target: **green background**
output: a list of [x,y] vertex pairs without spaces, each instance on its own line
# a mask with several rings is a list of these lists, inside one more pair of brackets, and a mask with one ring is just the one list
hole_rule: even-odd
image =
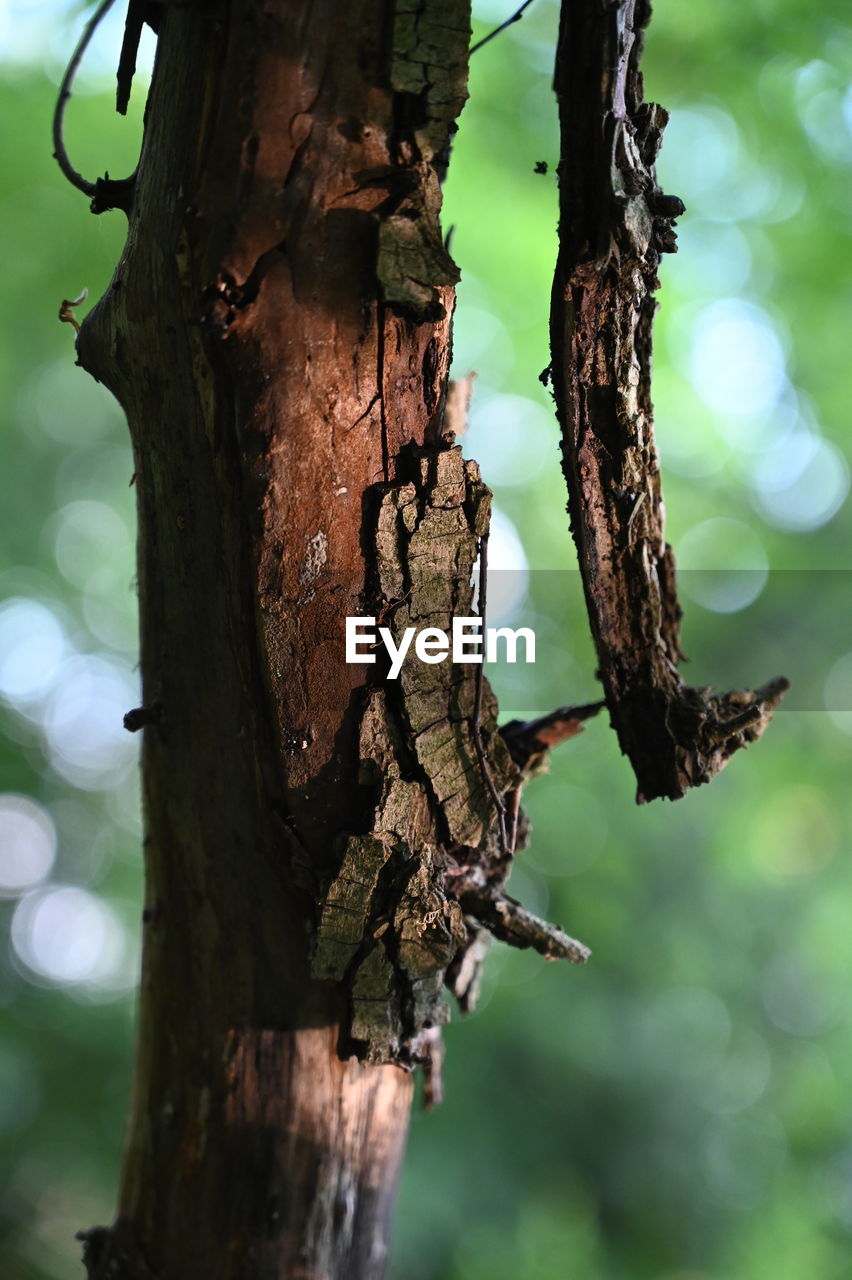
[[[795,686],[764,740],[712,783],[673,805],[634,806],[634,780],[603,717],[564,747],[527,795],[535,833],[512,878],[517,896],[591,945],[594,959],[579,971],[495,947],[477,1013],[448,1027],[444,1105],[414,1118],[394,1247],[395,1280],[798,1280],[852,1275],[852,878],[849,849],[852,730],[848,468],[852,27],[842,0],[721,0],[709,6],[658,0],[644,62],[647,95],[673,111],[660,165],[662,186],[685,199],[678,256],[664,259],[655,346],[655,396],[670,536],[680,556],[689,680],[737,688],[784,672]],[[93,218],[51,161],[49,121],[61,66],[81,24],[81,13],[16,6],[3,42],[0,223],[3,227],[0,626],[0,1256],[10,1280],[58,1280],[81,1273],[74,1231],[112,1217],[131,1062],[141,871],[134,740],[121,730],[121,714],[136,702],[132,463],[123,421],[108,396],[74,366],[73,331],[55,320],[61,299],[104,290],[123,244],[122,214]],[[538,663],[495,672],[506,718],[598,696],[570,538],[552,406],[537,376],[548,362],[547,317],[555,250],[557,129],[550,84],[558,5],[537,0],[522,21],[477,53],[448,181],[446,220],[462,272],[456,334],[456,372],[478,371],[466,453],[479,459],[501,515],[491,551],[511,588],[526,587],[514,624],[535,620]],[[89,175],[131,169],[142,117],[139,85],[127,122],[112,113],[107,72],[116,55],[120,14],[93,55],[70,110],[68,136],[74,162]],[[512,2],[475,5],[477,36],[510,12]]]

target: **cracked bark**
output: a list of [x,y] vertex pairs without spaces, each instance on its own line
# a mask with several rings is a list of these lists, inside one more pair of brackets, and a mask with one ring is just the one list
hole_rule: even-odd
[[654,166],[668,115],[660,105],[645,103],[639,66],[644,28],[651,14],[648,0],[581,0],[563,5],[555,79],[561,119],[560,204],[560,247],[554,284],[551,319],[553,388],[563,436],[563,456],[572,524],[612,727],[637,776],[639,801],[681,797],[689,787],[709,781],[735,752],[761,736],[788,683],[775,678],[759,689],[712,696],[710,690],[688,687],[680,676],[679,607],[676,594],[674,556],[664,537],[663,507],[650,392],[651,330],[660,254],[676,249],[672,222],[684,209],[679,199],[659,191]]
[[81,326],[79,363],[114,392],[128,415],[136,473],[143,699],[126,724],[142,731],[147,901],[136,1076],[116,1223],[84,1233],[90,1280],[235,1280],[239,1277],[381,1277],[416,1063],[430,1070],[429,1096],[437,1097],[444,982],[470,1008],[489,930],[519,944],[564,949],[561,931],[531,917],[501,893],[509,861],[496,836],[493,786],[517,796],[522,773],[497,731],[495,702],[486,688],[479,733],[487,758],[485,777],[470,724],[476,698],[474,669],[407,665],[397,683],[344,661],[344,618],[384,610],[394,630],[472,613],[470,573],[487,526],[490,498],[474,463],[464,463],[444,420],[455,270],[439,234],[440,178],[465,88],[468,10],[452,0],[413,4],[219,0],[163,6],[140,168],[130,184],[129,238],[109,290]]

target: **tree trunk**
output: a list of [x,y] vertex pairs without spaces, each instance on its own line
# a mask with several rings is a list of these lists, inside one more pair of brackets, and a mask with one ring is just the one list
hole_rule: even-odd
[[[345,618],[370,615],[394,634],[474,615],[472,568],[487,539],[491,495],[454,442],[447,380],[456,270],[439,233],[440,181],[465,91],[470,22],[460,0],[425,0],[413,9],[380,0],[220,0],[144,10],[158,23],[159,43],[139,171],[129,180],[88,184],[64,167],[99,210],[119,203],[129,214],[128,244],[108,292],[87,318],[77,339],[80,363],[113,391],[127,411],[136,465],[143,705],[127,714],[126,727],[143,730],[146,900],[138,1059],[117,1223],[84,1233],[87,1271],[100,1280],[381,1277],[416,1065],[425,1067],[427,1099],[437,1095],[445,983],[470,1008],[488,933],[578,962],[588,951],[502,894],[516,839],[522,775],[552,744],[578,731],[588,708],[497,733],[495,702],[478,666],[406,662],[395,680],[380,655],[370,666],[345,662]],[[119,107],[125,103],[139,17],[132,14],[120,67]]]
[[[117,1223],[86,1233],[85,1258],[91,1280],[377,1280],[382,1275],[416,1065],[435,1096],[445,984],[470,1007],[488,934],[578,962],[589,952],[502,893],[519,833],[520,786],[551,746],[577,732],[596,704],[497,730],[496,705],[479,666],[406,662],[394,680],[380,654],[370,666],[345,662],[345,619],[370,616],[394,635],[484,613],[490,493],[455,443],[448,381],[455,267],[441,239],[440,183],[465,91],[470,26],[464,0],[211,0],[143,7],[160,37],[140,167],[132,179],[93,185],[95,211],[119,203],[129,211],[128,243],[112,284],[79,333],[79,362],[113,391],[127,411],[137,472],[143,705],[127,715],[127,728],[143,730],[146,879],[145,935],[137,1068]],[[554,375],[574,525],[610,711],[648,799],[703,780],[769,719],[770,694],[707,701],[679,681],[672,557],[664,545],[648,378],[655,270],[678,204],[657,190],[652,167],[664,113],[642,103],[637,60],[645,0],[581,0],[564,8],[556,81],[563,114],[561,245],[553,305]],[[142,0],[133,0],[120,73],[119,107],[126,103]],[[482,587],[475,607],[471,575],[479,554]]]
[[[423,761],[438,751],[447,767],[471,746],[468,726],[449,719],[451,697],[471,698],[470,680],[423,695],[423,711],[444,725],[441,741],[415,743],[408,694],[343,661],[344,617],[379,612],[404,566],[400,538],[445,541],[438,567],[463,599],[487,509],[486,492],[442,431],[455,274],[438,229],[440,156],[464,99],[469,25],[464,3],[430,0],[404,11],[379,0],[218,0],[165,7],[125,252],[109,291],[82,326],[79,361],[117,395],[128,415],[137,471],[143,704],[126,721],[143,732],[146,903],[138,1062],[117,1223],[88,1233],[85,1252],[90,1276],[141,1278],[379,1277],[382,1273],[412,1091],[411,1066],[426,1058],[444,1007],[439,995],[446,967],[467,935],[460,908],[443,893],[439,853],[465,823],[447,819]],[[480,844],[494,814],[483,780],[465,759],[474,809],[463,835]],[[429,588],[406,571],[407,615]],[[406,505],[419,525],[406,533],[399,513]],[[504,749],[493,770],[511,773]]]

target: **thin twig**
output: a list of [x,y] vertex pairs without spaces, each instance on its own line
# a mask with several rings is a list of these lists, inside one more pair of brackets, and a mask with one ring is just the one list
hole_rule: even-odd
[[79,66],[97,27],[115,0],[102,0],[84,29],[68,65],[61,83],[53,118],[53,135],[54,155],[64,176],[73,186],[90,197],[94,197],[97,185],[85,179],[71,164],[64,142],[63,129],[65,110]]
[[506,856],[511,856],[512,851],[507,837],[506,811],[503,799],[494,782],[483,745],[481,731],[481,720],[484,682],[485,644],[487,616],[487,550],[489,534],[487,532],[480,538],[480,567],[478,609],[482,624],[482,660],[477,667],[476,675],[474,709],[471,725],[475,750],[482,775],[498,814],[498,829],[501,852]]
[[541,919],[530,912],[514,899],[496,888],[484,886],[480,888],[468,888],[458,898],[463,911],[474,918],[498,939],[521,949],[531,948],[549,959],[566,959],[575,964],[585,963],[591,955],[589,948],[567,934],[558,926]]
[[510,17],[484,37],[470,47],[469,56],[476,52],[492,40],[503,31],[513,24],[519,21],[528,7],[533,3],[533,0],[525,0],[520,6]]

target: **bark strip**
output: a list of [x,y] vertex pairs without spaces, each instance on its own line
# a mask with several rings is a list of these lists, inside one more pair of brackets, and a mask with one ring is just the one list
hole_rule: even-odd
[[761,736],[788,683],[778,678],[758,689],[711,696],[711,690],[687,687],[680,675],[679,608],[676,594],[674,555],[665,541],[659,465],[654,439],[651,394],[651,332],[660,255],[676,249],[673,221],[683,210],[682,201],[659,190],[654,167],[668,115],[661,106],[644,102],[639,62],[650,6],[647,0],[579,0],[563,4],[555,80],[561,120],[560,241],[551,312],[552,378],[562,436],[570,515],[602,678],[613,726],[637,776],[639,803],[659,797],[680,798],[688,788],[710,780],[735,752]]
[[[501,827],[504,797],[519,797],[523,777],[498,726],[496,701],[477,664],[428,663],[404,661],[398,680],[385,681],[378,665],[376,683],[366,691],[360,718],[359,781],[373,801],[366,834],[350,834],[345,842],[338,872],[325,890],[313,960],[313,974],[324,981],[343,983],[350,995],[349,1033],[358,1052],[373,1061],[413,1065],[434,1056],[436,1031],[450,1016],[442,991],[447,983],[468,1011],[475,1001],[475,978],[484,957],[482,929],[513,946],[533,947],[549,957],[583,962],[590,953],[555,927],[531,915],[501,891],[512,861]],[[366,545],[373,616],[384,617],[397,642],[407,628],[434,627],[448,633],[453,618],[475,616],[472,570],[488,528],[491,498],[474,462],[464,462],[460,448],[446,438],[436,447],[412,448],[400,463],[400,482],[376,486],[373,537]],[[548,749],[544,727],[532,729],[539,764]],[[578,717],[554,730],[554,742],[580,729]],[[522,753],[528,764],[534,749]]]

